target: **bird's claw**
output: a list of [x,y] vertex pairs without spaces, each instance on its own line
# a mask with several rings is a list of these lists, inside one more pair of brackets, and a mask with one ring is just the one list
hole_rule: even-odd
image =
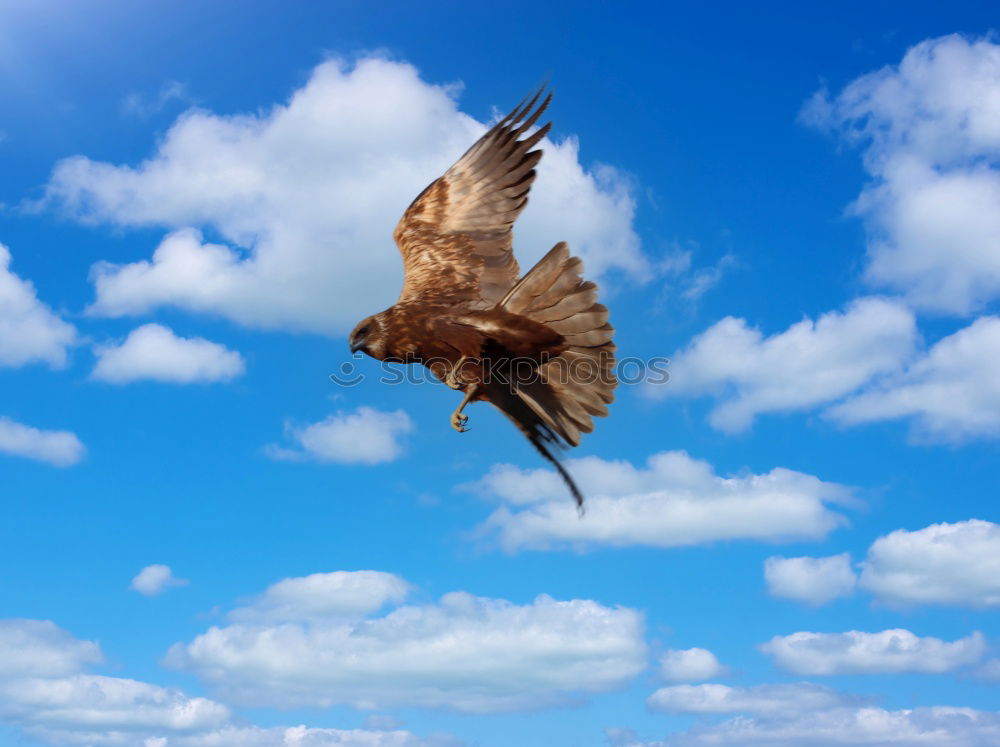
[[467,359],[467,356],[462,356],[457,363],[455,363],[445,376],[444,383],[452,389],[459,390],[464,386],[465,382],[459,378],[458,374]]
[[466,432],[471,429],[466,428],[464,424],[468,421],[469,417],[458,412],[456,412],[451,415],[451,425],[457,432],[462,433]]

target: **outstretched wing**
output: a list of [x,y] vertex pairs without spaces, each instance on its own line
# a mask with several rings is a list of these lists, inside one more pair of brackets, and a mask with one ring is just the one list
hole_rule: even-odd
[[517,280],[519,269],[512,250],[511,227],[525,205],[542,150],[531,150],[549,130],[550,122],[522,139],[549,104],[551,93],[538,104],[542,94],[540,89],[534,96],[522,103],[493,127],[438,179],[430,184],[407,209],[395,230],[394,237],[404,260],[405,279],[400,301],[437,298],[468,301],[486,308],[498,302]]

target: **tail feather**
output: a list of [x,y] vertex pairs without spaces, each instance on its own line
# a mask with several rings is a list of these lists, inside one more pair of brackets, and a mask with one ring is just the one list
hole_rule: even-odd
[[582,434],[593,431],[592,417],[607,416],[607,405],[613,401],[613,391],[617,384],[613,371],[614,363],[613,327],[608,323],[608,310],[597,301],[597,285],[581,278],[583,262],[571,256],[566,243],[558,243],[505,295],[497,307],[546,325],[563,338],[564,348],[558,356],[539,365],[540,379],[529,382],[516,382],[514,394],[501,408],[521,429],[545,458],[555,465],[582,508],[582,494],[549,447],[578,446]]
[[597,294],[596,285],[589,281],[585,281],[578,290],[568,295],[550,307],[533,312],[535,320],[546,323],[563,320],[579,312],[589,310],[597,301]]
[[595,393],[591,388],[583,385],[571,384],[566,387],[571,391],[575,400],[586,410],[589,415],[603,417],[608,415],[607,405],[599,394]]
[[[613,336],[614,328],[608,324],[587,331],[568,335],[564,335],[565,341],[574,347],[595,348],[600,348],[610,343]],[[608,352],[612,351],[614,347],[609,347]]]
[[544,405],[522,390],[513,395],[505,385],[493,381],[485,385],[487,399],[499,408],[528,439],[542,457],[557,470],[575,499],[578,509],[582,515],[584,498],[582,493],[570,474],[561,463],[557,455],[565,448],[558,432],[560,426],[546,410]]
[[583,270],[583,262],[579,258],[571,257],[563,264],[561,273],[545,292],[538,296],[532,304],[532,310],[537,311],[548,308],[560,301],[569,293],[578,290],[582,282],[580,275]]
[[589,332],[607,323],[609,314],[607,309],[602,304],[594,303],[589,308],[557,321],[549,322],[548,326],[564,336],[574,334]]
[[500,302],[498,306],[514,313],[525,313],[535,300],[549,288],[562,272],[564,263],[570,257],[567,243],[561,242],[551,250],[527,273],[517,282]]

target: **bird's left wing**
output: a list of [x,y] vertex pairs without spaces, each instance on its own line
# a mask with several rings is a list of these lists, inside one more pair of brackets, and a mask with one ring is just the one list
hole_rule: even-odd
[[486,308],[498,302],[517,280],[519,269],[512,250],[511,226],[525,206],[542,150],[531,150],[550,129],[549,123],[523,138],[549,104],[551,94],[542,99],[540,90],[496,124],[438,179],[430,184],[407,209],[395,230],[394,238],[403,256],[405,275],[400,301],[441,298],[465,300]]

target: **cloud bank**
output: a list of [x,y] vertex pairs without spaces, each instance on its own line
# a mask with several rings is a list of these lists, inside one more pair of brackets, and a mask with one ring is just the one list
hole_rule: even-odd
[[52,745],[172,747],[335,747],[456,747],[462,743],[446,735],[422,738],[402,729],[340,729],[299,726],[259,727],[234,717],[228,706],[205,698],[189,696],[175,688],[167,688],[131,679],[85,673],[84,668],[104,662],[103,653],[95,642],[79,640],[50,621],[18,619],[0,620],[0,722],[17,728],[32,741]]
[[916,309],[964,315],[975,311],[1000,295],[1000,142],[1000,45],[989,39],[974,40],[952,35],[924,41],[908,50],[901,62],[858,78],[834,96],[820,90],[803,110],[802,117],[807,124],[838,133],[848,142],[863,147],[863,163],[871,179],[850,210],[864,220],[868,236],[868,261],[864,276],[872,284],[900,292]]
[[1000,524],[974,519],[962,522],[934,524],[916,531],[900,529],[877,539],[871,546],[863,563],[859,585],[887,602],[904,605],[919,604],[950,604],[978,608],[994,608],[1000,606]]
[[524,605],[457,592],[446,594],[436,603],[398,606],[382,616],[367,615],[383,602],[399,599],[405,588],[403,579],[366,572],[342,572],[338,575],[286,580],[270,589],[247,609],[234,611],[230,625],[212,627],[189,643],[173,645],[166,659],[169,665],[195,673],[229,702],[280,707],[349,705],[363,709],[405,706],[444,708],[467,712],[496,712],[531,709],[617,688],[647,666],[642,616],[631,609],[606,607],[589,600],[558,601],[543,594]]
[[905,629],[892,629],[874,633],[855,631],[840,633],[799,632],[786,636],[777,636],[759,647],[761,651],[773,657],[777,665],[786,671],[801,675],[873,674],[919,672],[924,673],[944,673],[975,664],[981,660],[986,650],[984,635],[977,632],[953,642],[947,642],[931,637],[920,637]]
[[[352,66],[334,59],[316,66],[307,83],[286,101],[261,112],[226,116],[192,108],[176,120],[147,159],[136,165],[115,165],[77,156],[61,161],[53,171],[43,202],[84,223],[134,227],[160,227],[170,231],[148,259],[124,264],[98,263],[92,273],[96,296],[89,312],[104,316],[142,315],[164,305],[221,316],[252,327],[337,333],[392,302],[401,287],[402,266],[390,235],[408,203],[485,132],[486,125],[460,111],[454,97],[458,88],[425,83],[413,66],[371,56]],[[547,140],[529,205],[517,224],[516,247],[525,270],[556,242],[566,240],[587,263],[590,277],[615,268],[640,278],[647,266],[632,226],[635,205],[629,180],[610,166],[582,167],[575,137],[556,142]],[[202,232],[209,230],[221,241],[207,241]]]
[[823,538],[847,520],[827,504],[851,501],[850,491],[843,486],[824,482],[813,476],[778,467],[765,474],[721,478],[708,463],[678,451],[655,454],[640,469],[627,462],[589,457],[570,461],[570,468],[581,484],[588,486],[585,518],[581,521],[558,476],[549,470],[524,470],[508,465],[497,465],[475,487],[500,499],[504,503],[477,529],[481,535],[495,538],[506,551],[568,547],[625,546],[681,547],[736,539],[775,542]]
[[968,326],[940,340],[904,370],[873,385],[829,410],[828,415],[838,422],[849,425],[887,420],[910,419],[915,437],[924,441],[963,441],[979,437],[1000,437],[1000,378],[995,374],[1000,366],[1000,317],[981,317]]
[[918,337],[913,314],[897,302],[879,298],[862,298],[854,301],[842,312],[828,312],[814,321],[807,318],[790,326],[786,331],[767,336],[740,318],[726,317],[693,339],[687,347],[671,356],[671,378],[666,384],[649,386],[646,391],[655,398],[711,395],[720,401],[708,416],[711,426],[732,433],[747,430],[759,414],[810,409],[834,402],[880,375],[900,370],[914,352]]

